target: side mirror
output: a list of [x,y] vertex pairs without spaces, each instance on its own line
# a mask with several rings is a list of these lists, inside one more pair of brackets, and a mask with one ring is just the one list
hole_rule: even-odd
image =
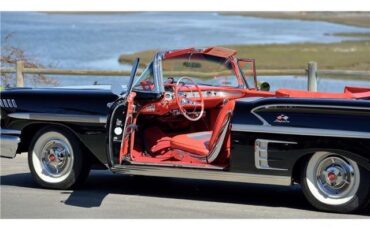
[[258,87],[260,91],[270,91],[270,84],[267,82],[258,82]]

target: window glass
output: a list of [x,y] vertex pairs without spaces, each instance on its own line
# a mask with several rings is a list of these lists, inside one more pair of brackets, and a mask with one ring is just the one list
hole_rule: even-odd
[[154,77],[152,65],[152,62],[142,73],[136,80],[133,89],[133,91],[145,91],[152,92],[155,90]]
[[230,62],[228,59],[216,57],[208,55],[200,54],[187,54],[182,56],[174,58],[168,59],[164,59],[162,63],[162,71],[164,80],[174,77],[175,81],[184,76],[192,78],[197,84],[202,85],[218,86],[235,87],[241,87],[240,83],[237,78]]
[[255,76],[255,69],[254,60],[239,60],[238,63],[239,66],[241,71],[242,71],[242,75],[243,75],[247,83],[249,88],[254,88],[256,87]]

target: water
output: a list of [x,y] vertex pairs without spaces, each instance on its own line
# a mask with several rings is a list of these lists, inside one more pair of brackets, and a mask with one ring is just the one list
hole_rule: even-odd
[[[129,69],[129,65],[123,66],[118,63],[118,56],[123,53],[130,53],[150,49],[170,49],[188,47],[203,47],[215,45],[244,44],[286,43],[299,42],[335,42],[352,39],[348,37],[327,36],[327,34],[342,32],[369,32],[370,30],[356,27],[316,21],[266,19],[250,17],[234,16],[225,16],[214,13],[132,13],[126,14],[122,13],[108,14],[53,14],[29,12],[1,12],[1,40],[9,33],[14,33],[11,42],[14,45],[23,49],[33,58],[46,65],[51,64],[57,68],[80,69]],[[91,84],[96,81],[100,84],[111,84],[126,81],[116,77],[58,77],[61,85],[74,85]],[[281,85],[286,79],[279,77],[270,80],[280,82],[276,85]],[[332,83],[337,86],[324,89],[338,91],[341,84]],[[292,87],[302,87],[298,80]]]
[[[307,76],[261,76],[257,78],[260,81],[265,81],[269,83],[271,87],[271,91],[274,91],[280,88],[291,88],[301,90],[307,90]],[[362,80],[342,79],[318,78],[318,91],[325,92],[343,92],[345,86],[364,87],[370,87],[370,81],[366,80]]]

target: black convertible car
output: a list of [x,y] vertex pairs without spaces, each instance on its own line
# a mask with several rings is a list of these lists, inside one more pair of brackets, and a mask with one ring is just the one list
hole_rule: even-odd
[[29,166],[34,179],[42,187],[64,189],[78,186],[85,180],[91,168],[110,169],[113,173],[212,180],[279,185],[300,184],[309,202],[318,209],[336,212],[351,212],[364,208],[369,200],[370,182],[370,88],[346,87],[343,93],[327,93],[282,89],[272,92],[266,91],[268,83],[261,88],[256,79],[254,59],[240,59],[236,57],[236,51],[218,47],[202,49],[184,49],[157,53],[141,74],[136,74],[139,60],[134,62],[129,84],[115,93],[110,90],[99,89],[35,88],[14,88],[1,91],[1,157],[15,158],[16,153],[28,152]]

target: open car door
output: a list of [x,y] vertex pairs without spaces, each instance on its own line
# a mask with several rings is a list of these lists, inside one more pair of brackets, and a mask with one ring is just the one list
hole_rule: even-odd
[[116,100],[110,107],[109,113],[107,121],[108,144],[107,155],[107,160],[109,167],[113,167],[113,166],[122,162],[123,158],[123,154],[119,153],[127,153],[131,134],[135,130],[134,123],[134,118],[133,114],[135,111],[134,100],[136,93],[132,91],[133,87],[135,83],[135,77],[139,63],[138,57],[133,63],[129,81],[127,85],[127,91]]

